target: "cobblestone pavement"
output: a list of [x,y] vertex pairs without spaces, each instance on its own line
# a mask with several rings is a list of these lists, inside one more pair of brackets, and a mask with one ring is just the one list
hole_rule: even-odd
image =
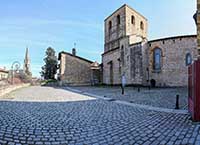
[[[77,93],[77,96],[81,98],[75,99],[73,97],[74,93],[70,94],[69,91],[44,87],[31,87],[17,91],[13,94],[23,94],[23,92],[27,91],[33,95],[29,95],[28,102],[12,101],[0,101],[0,144],[56,144],[61,145],[67,144],[88,145],[92,144],[96,145],[100,144],[105,145],[118,145],[122,144],[127,145],[138,145],[136,144],[144,145],[153,144],[151,145],[161,144],[165,145],[179,144],[186,145],[193,144],[200,145],[200,124],[190,122],[188,115],[158,112],[146,110],[115,103],[111,101],[100,100],[96,99],[85,99],[88,96],[85,96],[84,100],[78,100],[82,98]],[[70,99],[62,102],[51,102],[53,101],[38,102],[49,98],[52,94],[51,89],[63,96],[73,98],[71,102]],[[47,93],[41,93],[44,89]],[[33,98],[34,102],[31,102],[31,97]],[[14,98],[17,100],[18,97]]]
[[180,105],[180,109],[187,109],[187,107],[188,97],[187,99],[188,93],[187,88],[155,88],[150,90],[146,88],[140,88],[140,92],[138,92],[138,88],[134,87],[127,87],[125,90],[125,95],[121,95],[121,88],[119,87],[71,87],[74,89],[81,90],[79,91],[91,93],[96,95],[105,96],[109,98],[126,101],[138,104],[147,105],[149,105],[155,107],[161,107],[165,108],[174,109],[175,107],[176,100],[176,96],[177,94],[180,95],[179,103]]
[[8,100],[17,101],[34,102],[55,102],[78,101],[91,100],[95,98],[93,98],[79,94],[64,90],[58,88],[48,87],[42,87],[34,86],[32,87],[24,88],[14,91],[13,92],[2,97],[2,99],[4,99],[8,98]]

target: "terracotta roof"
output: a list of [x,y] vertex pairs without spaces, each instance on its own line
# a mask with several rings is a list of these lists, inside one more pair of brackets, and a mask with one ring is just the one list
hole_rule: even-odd
[[10,72],[5,70],[0,68],[0,72],[8,73]]
[[87,59],[77,56],[74,55],[70,53],[62,51],[62,52],[59,53],[58,61],[59,59],[60,61],[61,54],[64,54],[77,58],[90,63],[92,63],[94,62]]
[[161,41],[173,39],[187,38],[190,37],[197,37],[197,35],[184,35],[180,36],[175,36],[163,38],[152,40],[148,41],[148,43],[156,42],[157,41]]

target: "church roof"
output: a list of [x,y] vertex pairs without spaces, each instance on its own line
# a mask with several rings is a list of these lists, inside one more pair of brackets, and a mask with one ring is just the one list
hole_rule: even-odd
[[23,69],[24,73],[30,76],[31,76],[32,73],[31,72],[30,63],[29,50],[27,46],[25,56]]
[[91,61],[82,57],[77,56],[67,52],[62,51],[62,52],[59,53],[58,60],[62,59],[61,58],[61,54],[64,54],[77,58],[90,63],[93,63],[93,61]]
[[188,38],[193,37],[197,37],[197,35],[184,35],[180,36],[174,36],[170,37],[162,38],[157,39],[148,41],[148,43],[152,43],[157,41],[161,41],[168,40],[173,39],[171,40],[175,39]]
[[0,72],[7,73],[8,73],[10,72],[4,69],[1,69],[0,67]]
[[28,46],[26,49],[25,59],[29,59],[29,54],[28,56],[29,51],[28,53]]

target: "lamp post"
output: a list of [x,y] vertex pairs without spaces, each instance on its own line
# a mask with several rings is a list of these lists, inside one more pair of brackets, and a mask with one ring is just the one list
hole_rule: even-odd
[[[12,77],[12,85],[14,85],[14,71],[18,71],[20,67],[20,63],[18,61],[14,61],[12,64],[11,69],[12,73],[11,71],[12,75],[11,73]],[[14,68],[15,66],[15,70]]]

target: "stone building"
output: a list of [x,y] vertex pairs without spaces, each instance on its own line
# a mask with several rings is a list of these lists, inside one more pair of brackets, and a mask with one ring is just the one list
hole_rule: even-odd
[[3,80],[7,80],[8,78],[9,71],[8,71],[4,68],[5,69],[0,68],[0,81]]
[[60,52],[58,58],[60,62],[59,67],[59,72],[58,76],[60,81],[63,85],[92,85],[99,84],[100,82],[100,70],[99,65],[97,62],[93,62],[84,58],[80,57],[76,55],[76,49],[72,49],[72,54],[64,51]]
[[191,64],[193,60],[197,58],[197,42],[196,35],[179,36],[171,37],[148,41],[147,33],[148,29],[148,22],[146,18],[137,12],[129,6],[125,4],[117,10],[107,18],[105,20],[105,40],[104,53],[102,54],[103,72],[103,83],[109,85],[117,85],[121,84],[121,78],[122,74],[125,74],[127,85],[142,85],[146,86],[150,85],[155,86],[187,86],[188,76],[188,71],[187,66]]

